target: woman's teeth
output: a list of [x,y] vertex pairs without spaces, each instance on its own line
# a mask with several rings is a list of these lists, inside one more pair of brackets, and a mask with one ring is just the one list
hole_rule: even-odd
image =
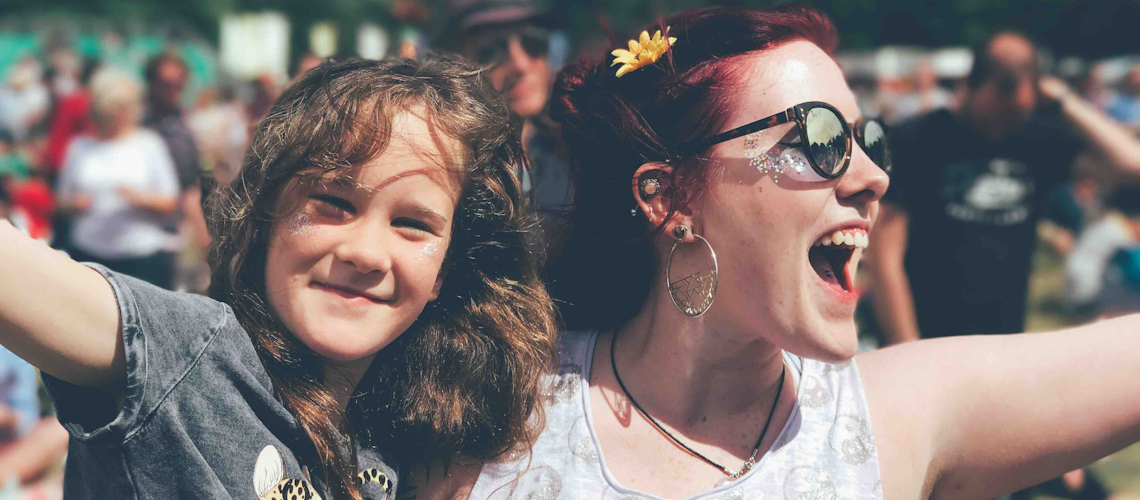
[[812,246],[845,246],[857,248],[866,248],[870,242],[866,231],[858,229],[854,230],[845,230],[837,231],[829,235],[825,235]]

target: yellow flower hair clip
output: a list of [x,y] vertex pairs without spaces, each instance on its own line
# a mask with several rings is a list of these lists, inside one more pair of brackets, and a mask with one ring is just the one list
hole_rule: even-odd
[[[629,49],[617,49],[611,52],[615,59],[611,66],[622,64],[615,74],[619,78],[625,74],[656,62],[676,41],[675,37],[662,38],[662,32],[658,29],[651,39],[647,30],[642,32],[639,40],[629,40]],[[669,28],[664,31],[667,37]]]

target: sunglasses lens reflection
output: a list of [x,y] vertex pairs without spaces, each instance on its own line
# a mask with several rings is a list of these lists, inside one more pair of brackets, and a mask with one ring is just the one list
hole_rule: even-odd
[[880,168],[889,173],[891,165],[891,160],[888,137],[885,129],[881,123],[876,120],[869,120],[863,125],[862,140],[862,147],[867,154]]
[[807,153],[820,169],[828,176],[835,176],[841,173],[846,155],[847,143],[843,121],[836,113],[829,109],[822,107],[817,107],[809,110],[805,116],[807,149]]

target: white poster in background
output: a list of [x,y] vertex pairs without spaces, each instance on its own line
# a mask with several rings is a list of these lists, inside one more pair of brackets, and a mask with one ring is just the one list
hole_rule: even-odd
[[238,79],[251,79],[267,74],[283,80],[288,74],[290,25],[286,15],[276,12],[226,14],[222,17],[220,32],[220,57],[223,70]]

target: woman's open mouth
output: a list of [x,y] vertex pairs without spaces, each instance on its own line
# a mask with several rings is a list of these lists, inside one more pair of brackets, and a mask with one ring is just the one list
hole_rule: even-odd
[[809,250],[809,263],[818,276],[825,282],[840,289],[844,292],[851,293],[855,292],[854,276],[855,272],[856,251],[865,248],[868,244],[868,235],[865,229],[849,228],[836,231],[825,235],[815,242]]

